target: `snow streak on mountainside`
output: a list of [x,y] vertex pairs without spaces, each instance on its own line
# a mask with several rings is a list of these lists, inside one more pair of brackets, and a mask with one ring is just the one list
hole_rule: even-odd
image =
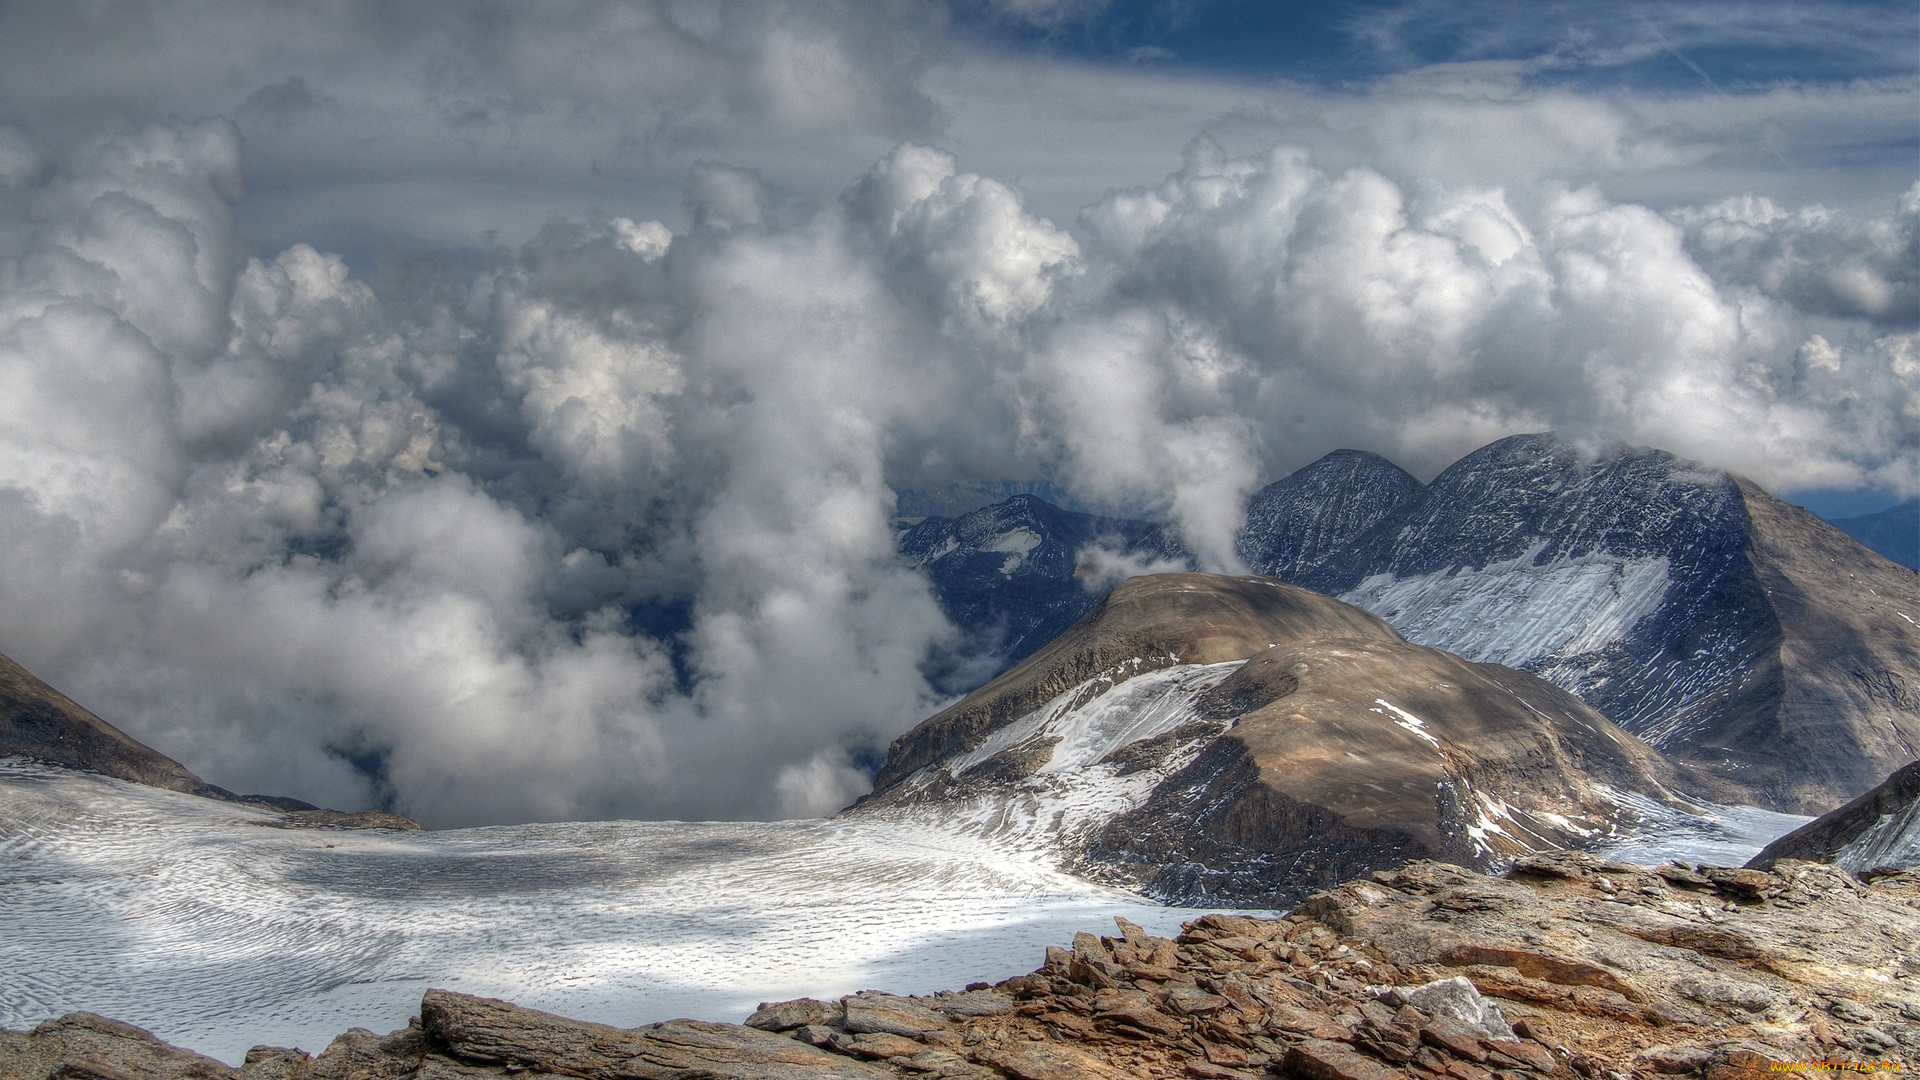
[[961,630],[961,641],[934,657],[929,670],[936,685],[951,693],[966,692],[1049,642],[1093,608],[1124,572],[1189,568],[1191,556],[1163,527],[1147,522],[1106,518],[1064,510],[1031,495],[1021,495],[955,518],[929,517],[910,527],[898,540],[902,556],[928,574],[945,615]]
[[975,747],[914,772],[879,800],[854,809],[847,818],[918,822],[924,827],[949,828],[998,849],[1036,853],[1070,864],[1116,816],[1138,808],[1167,777],[1190,762],[1208,738],[1226,729],[1224,722],[1203,720],[1198,707],[1202,695],[1233,673],[1244,661],[1176,665],[1133,675],[1143,664],[1137,659],[1085,679],[1014,722],[1000,728]]
[[1403,578],[1384,573],[1369,578],[1340,598],[1381,615],[1412,640],[1457,653],[1475,661],[1524,667],[1544,656],[1592,652],[1626,636],[1643,617],[1658,610],[1671,585],[1665,556],[1649,556],[1628,561],[1596,554],[1538,565],[1533,561],[1546,545],[1543,541],[1516,558],[1481,568]]
[[681,1015],[739,1020],[761,1000],[842,994],[873,986],[921,993],[1031,971],[1045,948],[1118,914],[1165,935],[1196,912],[1148,903],[1059,873],[1045,857],[931,820],[864,818],[758,823],[610,822],[510,826],[426,833],[273,829],[267,812],[72,771],[0,758],[0,893],[7,901],[0,943],[0,1027],[18,1029],[77,1009],[98,1012],[150,1029],[165,1039],[235,1063],[257,1041],[316,1050],[351,1025],[386,1031],[402,1026],[427,986],[442,986],[623,1027]]
[[1543,434],[1507,438],[1469,455],[1442,472],[1417,498],[1379,522],[1302,581],[1387,616],[1412,641],[1543,672],[1629,730],[1644,735],[1709,692],[1733,681],[1752,656],[1759,605],[1741,595],[1745,522],[1733,481],[1654,450],[1586,461],[1578,448]]

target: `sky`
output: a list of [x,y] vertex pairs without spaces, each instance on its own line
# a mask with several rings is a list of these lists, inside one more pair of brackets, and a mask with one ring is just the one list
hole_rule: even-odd
[[955,638],[922,577],[893,556],[898,494],[970,483],[1044,484],[1093,509],[1168,520],[1207,570],[1239,571],[1231,543],[1250,493],[1335,448],[1370,449],[1424,477],[1505,434],[1552,429],[1592,445],[1654,445],[1836,508],[1920,495],[1920,16],[1911,3],[1248,3],[1213,0],[330,2],[0,3],[0,630],[0,651],[216,784],[344,807],[383,805],[437,826],[554,819],[787,817],[828,813],[864,792],[886,742],[941,705],[921,663]]

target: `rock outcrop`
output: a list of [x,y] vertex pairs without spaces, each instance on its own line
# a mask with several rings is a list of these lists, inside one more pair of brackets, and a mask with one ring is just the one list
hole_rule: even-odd
[[853,813],[913,813],[1041,829],[1062,859],[1071,868],[1173,902],[1278,907],[1357,874],[1423,856],[1483,866],[1526,853],[1582,845],[1633,820],[1617,796],[1623,790],[1667,802],[1700,784],[1566,692],[1528,674],[1408,643],[1381,619],[1333,598],[1266,578],[1169,573],[1135,578],[1121,584],[1095,612],[1025,662],[895,740],[872,794]]
[[1903,869],[1920,866],[1920,761],[1895,771],[1887,780],[1856,799],[1771,842],[1747,866],[1767,870],[1783,859],[1831,863],[1855,872],[1873,870],[1884,867]]
[[1363,532],[1420,494],[1423,487],[1416,478],[1382,457],[1361,451],[1337,450],[1258,491],[1249,501],[1245,527],[1237,543],[1238,552],[1252,571],[1292,582],[1306,579],[1326,560]]
[[24,756],[93,771],[122,780],[193,794],[210,794],[213,788],[177,762],[129,736],[58,691],[6,656],[0,656],[0,756]]
[[1414,862],[1316,895],[1280,920],[1209,914],[1168,940],[1119,919],[1117,937],[1078,933],[1071,946],[1049,946],[1043,967],[1001,983],[913,998],[867,990],[835,1001],[801,999],[764,1005],[742,1025],[678,1019],[627,1029],[571,1020],[493,1000],[430,989],[410,1026],[385,1036],[356,1028],[313,1057],[297,1050],[257,1046],[238,1069],[164,1044],[144,1031],[81,1012],[0,1038],[0,1074],[12,1080],[458,1080],[517,1075],[613,1080],[871,1080],[892,1077],[1028,1080],[1290,1076],[1323,1080],[1583,1078],[1668,1075],[1728,1080],[1821,1063],[1912,1062],[1920,1052],[1920,874],[1897,871],[1862,881],[1832,867],[1783,860],[1773,872],[1671,864],[1650,868],[1563,854],[1523,860],[1498,879],[1434,862]]

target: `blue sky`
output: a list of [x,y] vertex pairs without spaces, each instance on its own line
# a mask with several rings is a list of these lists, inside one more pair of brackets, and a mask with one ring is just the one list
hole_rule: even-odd
[[1436,64],[1529,63],[1528,85],[1644,93],[1747,90],[1783,80],[1828,81],[1911,75],[1920,36],[1920,15],[1906,3],[1525,3],[1422,2],[1269,3],[1245,0],[1120,0],[1111,4],[961,5],[958,28],[986,40],[1097,62],[1150,63],[1254,79],[1292,79],[1332,88],[1364,86],[1381,77]]

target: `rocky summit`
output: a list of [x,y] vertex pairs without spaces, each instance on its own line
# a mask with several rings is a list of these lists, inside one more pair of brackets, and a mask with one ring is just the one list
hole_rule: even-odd
[[804,999],[765,1004],[742,1025],[679,1019],[626,1029],[576,1021],[489,999],[430,989],[409,1026],[384,1036],[355,1028],[314,1057],[295,1049],[256,1047],[238,1069],[168,1045],[139,1029],[81,1012],[0,1037],[0,1074],[12,1080],[461,1080],[503,1076],[565,1076],[595,1080],[878,1080],[889,1077],[1000,1080],[1301,1077],[1322,1080],[1682,1077],[1723,1080],[1848,1063],[1898,1063],[1920,1058],[1920,872],[1893,872],[1861,879],[1833,867],[1782,860],[1772,871],[1672,864],[1652,868],[1565,853],[1523,859],[1498,878],[1437,862],[1412,862],[1313,896],[1284,918],[1206,915],[1169,940],[1119,919],[1115,936],[1079,933],[1030,974],[916,998],[869,990],[832,1001]]
[[1327,596],[1262,577],[1171,574],[1137,577],[1119,585],[1094,613],[1032,657],[896,740],[872,794],[853,814],[918,814],[971,822],[996,839],[1049,842],[1068,868],[1173,902],[1276,907],[1358,874],[1424,856],[1484,867],[1530,852],[1578,846],[1611,834],[1634,817],[1622,791],[1660,802],[1702,790],[1700,782],[1566,692],[1530,674],[1408,643],[1379,617]]
[[[1238,550],[1251,570],[1340,598],[1381,616],[1411,642],[1530,672],[1562,688],[1673,759],[1716,774],[1735,791],[1728,799],[1797,814],[1817,814],[1860,794],[1920,752],[1920,577],[1841,530],[1733,475],[1650,447],[1594,449],[1545,433],[1503,438],[1460,459],[1425,485],[1385,459],[1359,451],[1337,450],[1253,495]],[[951,614],[968,629],[1003,627],[1024,636],[1001,657],[1015,660],[1040,644],[1043,613],[1054,630],[1091,608],[1097,595],[1068,588],[1071,559],[1021,562],[1011,549],[1057,531],[1038,499],[978,510],[971,541],[940,521],[906,547],[909,558],[927,569]],[[958,664],[942,670],[954,690],[970,689],[999,666]],[[1912,504],[1902,504],[1891,527],[1913,545]],[[1176,548],[1132,522],[1142,553]],[[1028,577],[1044,565],[1053,576],[1045,593]]]

